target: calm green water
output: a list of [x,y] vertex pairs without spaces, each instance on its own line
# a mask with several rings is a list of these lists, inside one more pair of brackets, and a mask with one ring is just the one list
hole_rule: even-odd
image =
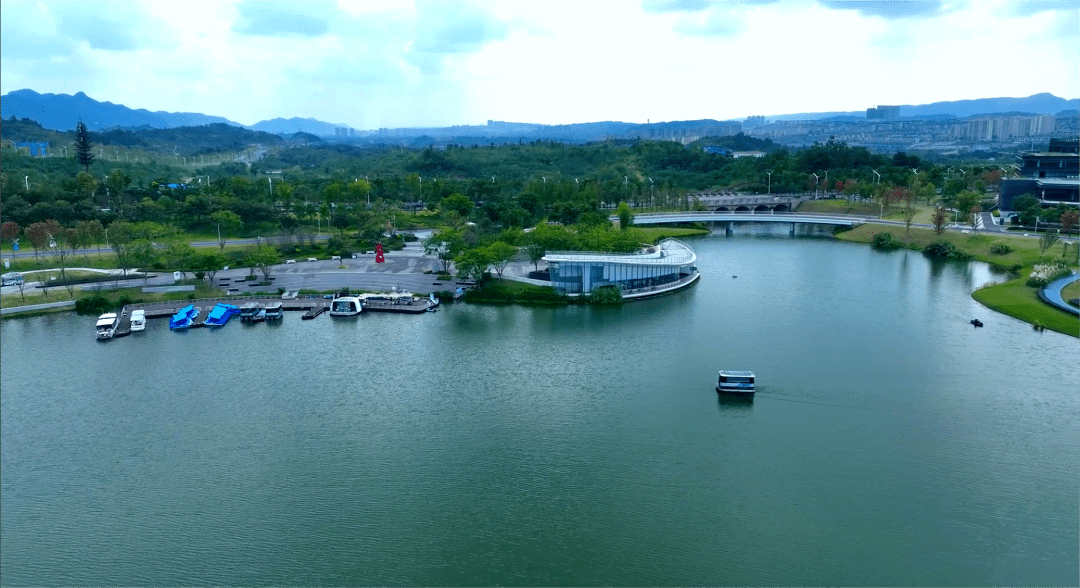
[[[0,582],[11,585],[1077,585],[1080,466],[1077,340],[1031,327],[978,306],[968,292],[993,277],[982,264],[931,263],[915,252],[887,253],[817,237],[790,238],[781,229],[692,240],[703,276],[699,286],[672,296],[610,308],[450,307],[420,316],[368,315],[353,319],[304,321],[289,312],[281,326],[229,324],[225,329],[169,333],[166,320],[150,321],[147,332],[101,344],[92,337],[93,318],[62,315],[3,321],[0,399]],[[712,388],[719,368],[755,370],[760,392],[751,404],[720,400]],[[966,321],[978,317],[987,325],[977,331]]]

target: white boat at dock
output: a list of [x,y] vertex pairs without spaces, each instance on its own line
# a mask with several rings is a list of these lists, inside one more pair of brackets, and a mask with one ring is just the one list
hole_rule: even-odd
[[333,298],[330,307],[329,314],[333,317],[343,317],[359,315],[363,309],[362,301],[359,297],[350,295],[344,295]]
[[130,321],[130,332],[139,332],[145,330],[146,324],[145,310],[141,309],[132,311]]
[[118,317],[116,313],[106,313],[99,316],[95,326],[96,338],[100,340],[112,339],[119,322]]

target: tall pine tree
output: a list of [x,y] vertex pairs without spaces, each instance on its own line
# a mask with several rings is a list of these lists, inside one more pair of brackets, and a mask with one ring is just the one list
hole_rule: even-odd
[[88,172],[94,160],[93,145],[90,141],[89,136],[89,132],[84,122],[80,119],[76,127],[75,134],[76,158],[78,163]]

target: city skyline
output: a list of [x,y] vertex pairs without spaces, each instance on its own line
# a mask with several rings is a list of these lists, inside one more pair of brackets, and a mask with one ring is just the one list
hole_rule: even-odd
[[629,122],[736,118],[818,111],[859,111],[878,104],[920,104],[985,96],[1024,96],[1044,92],[1075,99],[1080,81],[1074,59],[1080,11],[1078,2],[766,2],[498,3],[195,2],[186,4],[97,2],[61,3],[2,2],[0,93],[26,88],[45,93],[86,93],[96,99],[152,110],[205,113],[249,124],[277,117],[314,118],[359,129],[484,124],[488,119],[554,124],[615,120]]

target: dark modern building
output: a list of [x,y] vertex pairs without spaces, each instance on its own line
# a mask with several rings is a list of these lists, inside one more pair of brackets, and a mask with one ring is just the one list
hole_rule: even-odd
[[1055,206],[1061,203],[1080,205],[1080,139],[1051,139],[1048,151],[1024,154],[1021,158],[1023,163],[1018,173],[1025,177],[1003,180],[1001,187],[1001,195],[999,207],[1003,210],[1011,210],[1014,199],[1025,194],[1030,194],[1038,198],[1044,206]]

